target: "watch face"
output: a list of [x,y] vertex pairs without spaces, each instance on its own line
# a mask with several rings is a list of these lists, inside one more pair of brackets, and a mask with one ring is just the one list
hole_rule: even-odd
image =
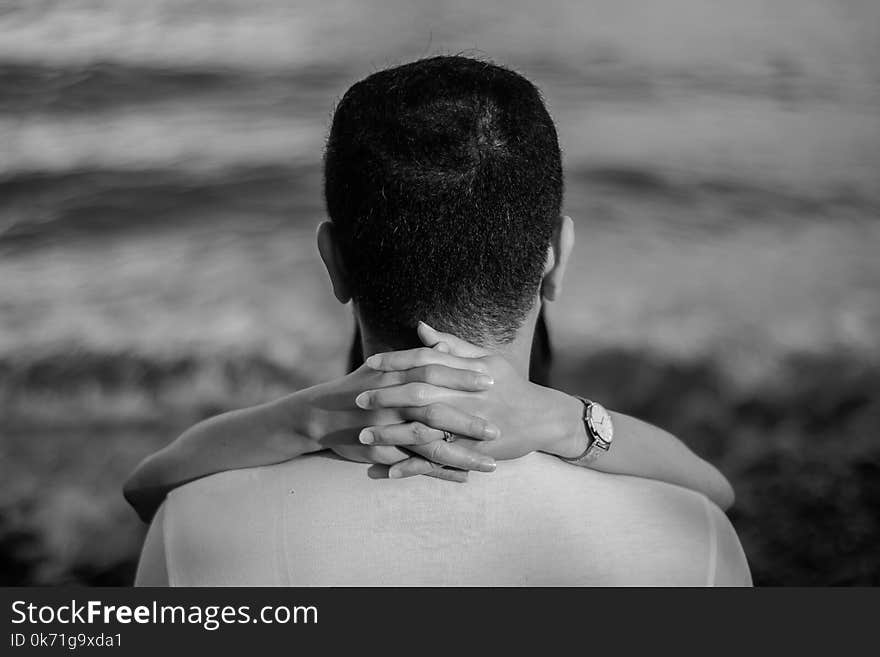
[[613,437],[613,427],[610,415],[600,404],[593,402],[590,407],[589,413],[590,419],[590,424],[600,439],[611,444]]

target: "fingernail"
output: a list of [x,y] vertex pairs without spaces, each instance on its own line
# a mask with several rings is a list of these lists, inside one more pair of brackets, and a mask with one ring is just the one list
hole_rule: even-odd
[[359,437],[360,442],[364,444],[368,444],[368,445],[373,443],[375,439],[373,434],[369,429],[365,429],[360,432]]
[[370,406],[370,392],[363,392],[358,395],[355,400],[355,404],[360,408],[364,409],[368,409]]
[[428,329],[434,332],[436,332],[434,328],[429,325],[425,322],[424,321],[420,321],[420,325],[421,324]]
[[477,469],[482,472],[495,472],[497,465],[494,460],[488,460],[486,461],[479,461],[477,464]]
[[494,384],[494,379],[490,376],[481,374],[476,377],[476,384],[480,387],[486,388]]
[[389,478],[392,479],[396,479],[401,478],[401,474],[399,470],[391,469],[390,469],[388,473]]
[[378,355],[373,355],[368,357],[365,362],[367,366],[373,369],[378,369],[381,364],[381,357]]
[[486,439],[491,440],[497,439],[500,435],[500,430],[496,427],[492,425],[488,425],[484,428],[483,432]]

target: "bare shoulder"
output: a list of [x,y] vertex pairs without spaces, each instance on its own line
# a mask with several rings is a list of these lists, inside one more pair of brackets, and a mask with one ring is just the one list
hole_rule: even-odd
[[269,584],[273,582],[267,569],[275,563],[280,552],[275,537],[274,529],[278,518],[278,496],[272,494],[266,484],[272,479],[258,467],[218,473],[189,483],[171,492],[165,502],[165,550],[167,557],[169,577],[177,586],[235,586],[251,584]]
[[713,536],[714,552],[714,559],[710,569],[710,585],[724,587],[750,587],[753,583],[747,559],[740,540],[728,516],[718,507],[706,499],[707,513],[710,523]]
[[165,506],[163,503],[159,508],[150,525],[142,549],[136,573],[134,585],[138,587],[163,587],[169,585],[169,577],[167,569],[165,543]]
[[641,489],[639,504],[647,508],[662,523],[663,531],[668,532],[670,540],[679,542],[683,546],[690,546],[687,550],[690,554],[695,575],[700,572],[698,585],[713,586],[752,586],[751,576],[745,554],[738,536],[730,520],[723,510],[701,493],[666,483],[643,480],[631,482],[635,488]]
[[253,514],[255,509],[264,508],[266,503],[267,484],[271,479],[271,473],[263,472],[264,468],[248,468],[227,471],[210,475],[188,483],[170,492],[165,502],[166,524],[180,532],[205,534],[221,530],[225,527],[238,523],[241,518]]

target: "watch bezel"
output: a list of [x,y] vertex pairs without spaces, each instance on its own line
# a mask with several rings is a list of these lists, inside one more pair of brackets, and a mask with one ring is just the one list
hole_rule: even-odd
[[[567,461],[577,465],[589,465],[600,455],[609,451],[614,433],[613,423],[610,414],[602,405],[580,396],[576,396],[584,406],[582,420],[587,436],[588,443],[583,453],[573,458],[563,458]],[[592,421],[592,411],[594,406],[597,407],[597,411],[605,414],[608,420],[608,427],[610,431],[609,440],[604,439],[599,433]]]
[[[605,407],[596,402],[589,401],[585,414],[586,421],[593,439],[593,444],[600,449],[607,452],[610,448],[613,441],[614,434],[614,430],[610,415]],[[607,439],[597,427],[594,421],[594,413],[604,416],[607,420],[607,424],[608,434]]]

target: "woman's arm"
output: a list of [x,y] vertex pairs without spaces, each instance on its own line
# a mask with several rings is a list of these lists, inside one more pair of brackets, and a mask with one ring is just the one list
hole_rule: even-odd
[[[366,363],[382,371],[402,370],[431,363],[464,367],[462,358],[472,361],[474,367],[493,378],[495,384],[486,391],[466,396],[452,394],[438,390],[432,395],[422,394],[420,401],[413,399],[408,391],[398,388],[375,391],[367,395],[372,408],[397,407],[413,404],[427,404],[446,401],[467,412],[478,413],[499,425],[503,439],[490,443],[469,445],[500,460],[515,458],[534,451],[541,451],[570,459],[582,453],[588,443],[582,419],[583,408],[580,400],[565,393],[529,382],[504,359],[469,343],[421,324],[418,333],[427,347],[442,341],[450,347],[451,353],[439,353],[435,350],[418,349],[374,355]],[[611,412],[616,433],[613,448],[589,465],[590,469],[660,480],[701,492],[723,509],[729,508],[734,502],[734,491],[727,479],[713,466],[695,454],[673,435],[652,425],[621,413]],[[402,477],[425,473],[434,467],[430,462],[430,455],[422,449],[417,456],[391,467],[391,475]],[[387,428],[369,428],[376,438],[375,444],[400,444],[384,440]]]
[[[582,403],[570,395],[528,382],[501,357],[491,355],[470,344],[422,325],[419,330],[422,340],[436,348],[395,352],[371,357],[365,365],[349,375],[266,404],[221,415],[195,425],[167,447],[144,460],[125,483],[124,494],[143,520],[149,520],[169,491],[192,480],[221,471],[281,462],[312,451],[331,448],[349,458],[390,465],[390,477],[406,477],[422,474],[462,482],[470,470],[493,471],[495,459],[512,459],[537,450],[568,458],[583,452],[587,438],[581,419]],[[733,503],[733,490],[723,475],[666,431],[616,412],[614,449],[589,466],[593,469],[661,480],[702,492],[724,509]],[[452,443],[442,440],[444,430],[465,438]],[[500,432],[501,440],[491,441]]]
[[273,402],[249,408],[228,412],[201,422],[188,429],[174,442],[143,460],[125,482],[122,493],[144,522],[149,522],[164,499],[171,490],[196,479],[222,471],[281,462],[322,448],[318,442],[294,428],[302,425],[302,419],[297,419],[295,409],[301,408],[293,396],[286,406]]
[[[591,463],[588,468],[604,472],[635,476],[663,481],[701,492],[725,511],[734,503],[735,495],[732,486],[720,471],[708,462],[698,456],[673,435],[657,427],[627,415],[611,411],[615,434],[613,448]],[[502,440],[472,447],[477,450],[491,455],[500,460],[515,458],[534,451],[541,451],[567,459],[576,457],[584,452],[587,444],[587,434],[582,420],[583,406],[578,398],[547,388],[551,393],[539,407],[533,407],[534,419],[524,430],[502,429]],[[431,454],[422,453],[392,466],[389,476],[402,478],[431,472],[437,466],[430,461]],[[376,444],[393,444],[383,440],[383,428],[378,427],[370,429],[377,438]],[[512,409],[506,417],[517,417]]]
[[[603,472],[625,474],[663,481],[701,492],[721,508],[726,510],[733,505],[735,497],[733,487],[717,468],[694,453],[677,438],[668,432],[631,416],[611,411],[615,434],[614,447],[591,463],[589,467]],[[565,458],[575,458],[586,449],[586,436],[582,421],[573,441],[564,441],[544,451]],[[572,410],[582,413],[582,403],[577,398],[570,398],[577,402]]]
[[[408,443],[442,442],[443,429],[478,440],[490,440],[500,432],[486,421],[453,408],[444,408],[433,429],[418,422],[418,409],[364,410],[356,405],[355,398],[366,389],[432,382],[463,393],[481,391],[491,384],[477,372],[440,366],[417,368],[405,373],[381,373],[365,366],[343,377],[305,389],[271,402],[222,414],[196,424],[167,446],[143,460],[125,482],[122,494],[145,522],[149,521],[170,491],[193,480],[223,471],[282,462],[307,453],[330,448],[353,460],[390,465],[406,459],[411,455],[393,446],[368,446],[358,442],[358,433],[367,425],[381,423],[414,436]],[[463,482],[469,470],[493,471],[495,459],[463,445],[448,445],[444,442],[445,449],[438,455],[432,477]]]

